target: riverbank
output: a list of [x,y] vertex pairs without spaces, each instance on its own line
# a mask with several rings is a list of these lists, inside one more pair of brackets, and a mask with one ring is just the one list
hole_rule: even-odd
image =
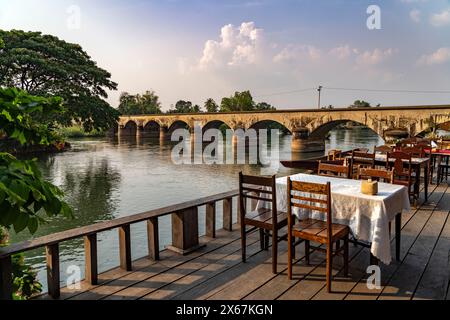
[[20,145],[16,140],[7,138],[2,138],[0,141],[0,152],[6,152],[15,155],[24,155],[46,153],[55,153],[67,151],[71,148],[71,144],[66,141],[56,142],[49,145],[26,145],[28,146]]

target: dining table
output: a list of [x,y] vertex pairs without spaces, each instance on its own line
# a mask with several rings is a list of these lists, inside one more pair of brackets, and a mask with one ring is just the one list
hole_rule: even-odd
[[[423,174],[424,184],[424,198],[426,203],[428,200],[428,186],[430,179],[430,173],[429,166],[431,165],[430,161],[430,157],[412,157],[411,160],[411,167],[415,173],[414,188],[414,193],[418,195],[420,194],[420,178]],[[387,159],[387,154],[381,153],[375,153],[375,165],[380,166],[386,167],[387,161],[394,164],[395,160],[394,158]],[[405,164],[409,161],[406,160],[402,160]],[[351,156],[346,157],[349,161],[351,158]]]
[[[355,180],[343,178],[322,176],[300,173],[289,176],[290,180],[324,184],[330,181],[331,191],[331,207],[333,222],[349,226],[352,237],[359,242],[366,243],[370,250],[372,256],[388,265],[392,260],[390,240],[390,222],[395,220],[397,260],[399,258],[401,221],[402,212],[406,213],[411,211],[408,192],[406,186],[382,183],[378,183],[378,192],[375,196],[361,193],[361,186],[362,180]],[[288,177],[281,177],[276,179],[276,203],[278,211],[287,212],[287,181]],[[326,216],[325,212],[313,211],[293,207],[292,212],[299,219],[311,218],[326,221]],[[270,206],[269,202],[259,201],[255,204],[257,209]]]

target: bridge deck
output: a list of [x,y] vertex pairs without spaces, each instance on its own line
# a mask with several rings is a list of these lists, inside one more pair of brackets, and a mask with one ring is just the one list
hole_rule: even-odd
[[[117,268],[99,275],[100,285],[94,286],[81,282],[81,289],[73,291],[63,287],[61,291],[61,299],[265,299],[269,300],[278,299],[450,299],[448,270],[448,259],[450,244],[450,189],[447,184],[431,185],[429,203],[420,205],[410,213],[403,216],[401,262],[393,262],[387,266],[382,265],[382,278],[381,289],[369,290],[365,281],[367,277],[366,269],[369,263],[369,252],[366,248],[350,246],[350,274],[348,278],[342,277],[342,260],[338,257],[334,262],[333,294],[327,293],[325,286],[325,255],[320,252],[314,252],[311,256],[311,264],[306,267],[303,257],[303,244],[297,247],[297,257],[301,260],[294,266],[294,280],[288,280],[286,269],[286,241],[280,244],[278,275],[271,274],[271,258],[270,251],[260,251],[257,233],[250,234],[248,242],[248,263],[241,263],[240,236],[236,225],[231,233],[220,229],[215,239],[201,238],[206,246],[186,256],[181,256],[166,250],[161,253],[161,260],[156,262],[146,258],[133,261],[133,271],[129,272]],[[41,295],[39,299],[48,299],[48,295]]]

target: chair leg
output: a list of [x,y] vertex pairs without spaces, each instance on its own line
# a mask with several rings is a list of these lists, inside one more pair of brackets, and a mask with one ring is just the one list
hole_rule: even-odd
[[261,228],[259,229],[260,239],[260,248],[261,250],[265,250],[265,230]]
[[243,221],[242,220],[240,224],[241,232],[241,244],[242,258],[242,262],[246,263],[246,238],[245,225]]
[[295,239],[296,238],[292,237],[292,233],[289,224],[288,227],[287,239],[288,245],[288,259],[287,263],[288,267],[288,279],[291,280],[292,280],[292,255],[294,248],[294,243]]
[[399,261],[400,261],[400,255],[401,237],[401,213],[400,213],[396,215],[395,220],[395,230],[396,248],[396,260]]
[[270,232],[268,231],[266,231],[265,236],[265,250],[268,250],[269,248],[269,244]]
[[305,242],[305,261],[308,266],[310,263],[310,241],[308,240],[303,241]]
[[332,263],[333,255],[332,248],[332,244],[331,242],[327,244],[327,252],[326,271],[326,280],[327,290],[329,294],[331,291],[332,271]]
[[275,274],[277,274],[277,261],[278,237],[278,233],[276,229],[275,229],[273,230],[272,231],[272,272]]
[[348,234],[344,239],[344,276],[347,277],[348,277],[349,258],[349,243]]
[[340,242],[340,240],[337,240],[336,243],[336,251],[339,251],[340,247],[341,247]]
[[391,223],[390,221],[388,225],[389,231],[389,239],[391,235]]

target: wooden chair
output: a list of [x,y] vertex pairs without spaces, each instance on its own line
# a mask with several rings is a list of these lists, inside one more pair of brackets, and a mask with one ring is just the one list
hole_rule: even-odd
[[339,156],[342,151],[343,150],[339,150],[335,149],[336,150],[329,150],[327,154],[327,160],[332,161],[340,159]]
[[449,161],[450,156],[439,156],[437,160],[438,165],[437,172],[437,184],[440,184],[444,179],[447,181],[450,174],[450,163],[449,165],[450,159]]
[[352,177],[356,177],[357,173],[358,166],[360,166],[370,168],[375,168],[375,153],[361,152],[353,150],[352,153],[350,161],[350,171],[352,175]]
[[404,147],[396,148],[396,151],[398,151],[411,154],[412,157],[415,158],[424,158],[426,157],[425,148],[417,146],[406,146],[408,147]]
[[350,176],[350,168],[349,166],[344,164],[344,165],[325,163],[321,161],[319,161],[318,171],[318,175],[324,176],[337,177],[342,177],[349,178]]
[[[392,169],[394,170],[394,182],[392,183],[407,186],[409,195],[413,197],[414,201],[418,199],[418,195],[415,193],[414,186],[415,182],[413,180],[412,155],[409,153],[398,151],[387,154],[386,168],[389,170]],[[394,163],[392,164],[388,159],[394,159]]]
[[[287,225],[287,214],[284,212],[278,212],[276,202],[276,181],[275,176],[269,177],[264,177],[244,175],[240,171],[239,176],[239,199],[241,234],[242,256],[242,261],[246,262],[246,226],[252,226],[260,229],[260,239],[261,249],[268,250],[268,239],[271,232],[272,242],[272,269],[273,273],[277,273],[277,261],[278,243],[279,239],[278,235],[278,231]],[[272,208],[260,208],[247,213],[247,199],[269,202]]]
[[387,145],[381,145],[383,146],[378,146],[374,147],[374,153],[377,154],[377,153],[382,154],[387,154],[389,152],[393,152],[394,150],[394,148]]
[[357,148],[352,151],[354,151],[362,153],[366,153],[370,151],[369,150],[368,148]]
[[[333,257],[343,251],[344,261],[344,275],[348,277],[349,239],[349,234],[350,230],[348,226],[339,224],[332,223],[330,181],[326,184],[319,184],[296,181],[292,181],[288,176],[287,181],[288,201],[288,277],[292,280],[292,263],[294,248],[294,239],[299,238],[305,241],[305,259],[307,264],[309,264],[310,247],[310,242],[316,242],[326,246],[326,250],[319,248],[313,248],[319,251],[325,251],[327,256],[326,265],[326,280],[328,292],[331,292],[332,268]],[[326,213],[326,221],[311,219],[306,219],[295,222],[295,217],[292,211],[292,207]],[[340,240],[344,240],[343,248],[336,244],[336,250],[333,252],[333,243],[337,244]]]
[[357,175],[357,180],[366,179],[370,179],[382,182],[389,183],[393,183],[394,179],[394,170],[379,169],[367,168],[359,166],[358,168]]

